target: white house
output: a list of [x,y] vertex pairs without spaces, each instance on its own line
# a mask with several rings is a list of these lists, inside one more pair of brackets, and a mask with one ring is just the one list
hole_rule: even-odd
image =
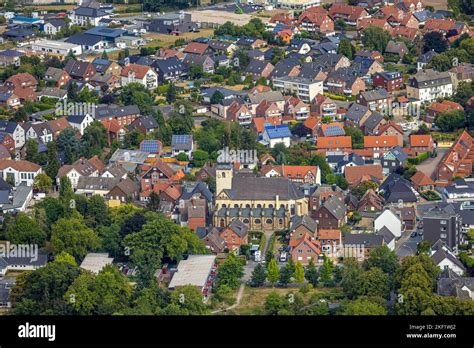
[[33,139],[39,139],[45,144],[51,141],[53,141],[53,134],[50,128],[47,123],[48,122],[36,122],[34,123],[26,123],[23,125],[25,132],[25,138],[26,140]]
[[377,231],[381,230],[385,226],[391,231],[396,238],[400,237],[402,232],[402,222],[398,216],[394,212],[389,209],[385,209],[374,221],[374,230]]
[[0,121],[0,131],[8,133],[15,141],[15,148],[17,149],[22,148],[26,141],[25,136],[25,129],[19,124],[15,122],[7,121]]
[[61,29],[67,25],[63,20],[52,20],[46,23],[45,22],[43,29],[46,35],[51,36],[53,36],[57,34]]
[[121,85],[125,86],[130,83],[140,83],[148,89],[155,89],[158,85],[158,76],[156,72],[149,66],[134,64],[128,64],[122,69],[121,74]]
[[31,253],[32,257],[7,256],[0,256],[0,277],[5,276],[7,272],[12,271],[32,271],[42,267],[46,265],[47,261],[47,255],[43,253],[37,252],[39,251],[32,248],[31,250],[26,250],[23,252]]
[[407,98],[423,102],[432,102],[439,98],[450,97],[453,93],[453,85],[451,75],[447,72],[440,72],[430,69],[418,71],[409,81],[407,88]]
[[80,115],[68,116],[67,119],[70,125],[75,128],[79,130],[80,134],[83,135],[85,130],[94,120],[91,115],[87,114],[83,115]]
[[2,179],[8,182],[14,182],[16,187],[21,184],[25,184],[28,186],[32,186],[35,178],[38,174],[42,172],[41,166],[31,162],[23,160],[17,160],[4,159],[0,161],[0,173]]
[[283,143],[286,147],[290,147],[291,141],[291,133],[287,124],[283,124],[281,125],[265,125],[263,134],[262,135],[262,139],[263,143],[271,148],[275,147],[275,145],[279,143]]
[[99,8],[95,7],[86,7],[80,6],[72,11],[69,15],[72,24],[80,25],[81,26],[85,26],[90,25],[94,27],[99,25],[100,20],[105,19],[110,19],[110,14]]
[[448,268],[460,276],[464,274],[467,271],[462,263],[454,254],[445,243],[439,240],[430,248],[430,257],[438,267],[442,270]]
[[88,160],[82,157],[70,165],[64,165],[59,169],[56,177],[57,185],[60,185],[60,179],[65,176],[67,176],[73,188],[76,189],[80,177],[99,177],[99,170]]

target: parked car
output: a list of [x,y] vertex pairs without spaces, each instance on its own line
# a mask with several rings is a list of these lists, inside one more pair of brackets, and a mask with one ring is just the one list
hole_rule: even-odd
[[417,237],[418,233],[417,235],[417,232],[412,232],[410,236],[410,238],[414,238]]
[[286,262],[287,260],[287,254],[286,252],[282,252],[280,255],[280,262]]

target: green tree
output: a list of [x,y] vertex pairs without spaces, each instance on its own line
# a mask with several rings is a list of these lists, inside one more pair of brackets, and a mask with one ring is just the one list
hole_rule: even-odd
[[278,265],[275,259],[276,258],[272,258],[268,264],[267,271],[267,279],[272,285],[272,286],[278,281],[280,277],[280,273]]
[[265,269],[260,263],[258,263],[252,272],[252,276],[251,278],[250,285],[253,287],[260,287],[264,285],[266,277],[267,277]]
[[175,288],[171,295],[171,302],[165,310],[165,313],[171,315],[204,315],[209,313],[209,309],[207,305],[203,303],[201,291],[197,287],[190,285],[186,285]]
[[74,194],[74,193],[71,182],[67,176],[64,176],[60,178],[60,180],[59,197],[64,199],[68,201],[73,198]]
[[306,267],[305,273],[305,277],[312,286],[315,287],[318,285],[318,281],[319,275],[313,260],[312,258],[309,263]]
[[38,245],[39,247],[43,246],[47,238],[47,234],[34,219],[32,219],[24,213],[18,213],[16,217],[12,218],[6,226],[6,230],[5,233],[7,240],[14,244],[29,244]]
[[363,273],[361,277],[361,290],[362,294],[371,297],[376,297],[387,298],[389,294],[390,290],[389,278],[388,274],[384,273],[380,268],[374,267],[369,270]]
[[57,149],[56,144],[55,142],[48,142],[47,145],[47,164],[45,170],[47,175],[51,178],[55,178],[57,174],[60,167],[60,163],[58,157]]
[[341,40],[338,47],[337,53],[341,54],[345,56],[349,59],[352,60],[355,52],[355,48],[354,48],[349,40],[344,38],[344,39]]
[[355,149],[362,149],[364,146],[364,135],[362,131],[359,128],[355,127],[345,126],[344,129],[347,136],[351,136],[352,143],[352,147]]
[[224,99],[224,95],[218,90],[216,90],[212,95],[210,101],[211,104],[221,104]]
[[368,258],[364,262],[364,268],[367,270],[373,267],[377,267],[387,274],[392,275],[396,272],[399,266],[398,258],[394,251],[391,251],[386,245],[382,245],[384,246],[377,247],[371,250]]
[[305,280],[305,272],[302,264],[298,261],[295,266],[295,271],[294,276],[295,282],[299,283],[303,283]]
[[76,258],[79,259],[83,258],[87,253],[96,249],[100,246],[100,241],[96,233],[85,225],[79,218],[62,218],[52,225],[51,240],[51,244],[55,254],[65,251]]
[[77,266],[77,263],[73,256],[68,253],[64,251],[62,251],[62,252],[56,255],[54,259],[55,262],[65,262],[70,264],[73,266]]
[[45,266],[31,272],[26,272],[16,279],[17,281],[11,292],[11,300],[14,307],[11,314],[20,315],[63,315],[68,314],[68,308],[64,299],[64,295],[69,287],[80,273],[79,268],[67,262],[55,262],[48,262]]
[[343,267],[342,278],[341,285],[344,292],[349,299],[353,299],[359,296],[362,292],[361,285],[362,287],[362,281],[361,276],[363,272],[359,264],[356,259],[352,258],[347,258],[344,260]]
[[237,289],[240,284],[240,280],[244,274],[244,268],[241,260],[237,258],[232,252],[223,263],[219,266],[217,274],[217,282],[218,286],[222,285],[226,285],[233,289]]
[[39,173],[35,178],[33,185],[33,187],[41,192],[45,193],[49,193],[50,190],[52,185],[52,180],[48,175],[44,173]]
[[334,285],[333,274],[333,270],[334,266],[331,260],[324,255],[324,259],[323,264],[320,269],[319,280],[322,285],[326,287],[330,287]]
[[171,83],[166,93],[166,101],[170,104],[176,101],[176,89],[175,85]]
[[285,287],[286,287],[291,280],[295,271],[291,268],[294,268],[290,265],[289,261],[285,266],[280,269],[279,274],[279,285]]
[[199,79],[203,77],[204,76],[203,67],[197,64],[190,64],[189,68],[189,72],[188,74],[191,79]]
[[272,290],[268,295],[265,300],[265,304],[264,304],[266,312],[271,315],[277,315],[280,310],[284,307],[285,303],[285,299],[276,292]]
[[26,143],[26,160],[34,163],[38,163],[39,155],[39,149],[38,142],[34,139],[28,139]]
[[446,112],[437,115],[435,119],[435,123],[442,131],[446,132],[450,132],[464,127],[466,123],[465,111],[461,110],[454,110]]
[[353,301],[346,303],[342,308],[341,314],[344,315],[387,315],[387,309],[383,306],[378,303],[374,302],[367,298],[360,298]]
[[146,206],[147,208],[148,209],[152,211],[158,211],[160,206],[160,198],[158,194],[154,191],[152,191],[149,196],[148,199]]
[[385,51],[387,45],[391,38],[390,34],[382,28],[373,26],[370,26],[362,30],[362,42],[365,48],[371,50],[377,50],[383,54]]
[[426,33],[423,37],[423,52],[427,52],[433,50],[438,53],[441,53],[447,50],[448,46],[448,43],[446,39],[442,33],[435,31],[431,31]]

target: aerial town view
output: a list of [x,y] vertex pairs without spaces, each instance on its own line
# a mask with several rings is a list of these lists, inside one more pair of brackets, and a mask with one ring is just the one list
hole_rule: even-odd
[[147,0],[113,1],[79,0],[4,0],[0,8],[0,317],[61,315],[70,316],[247,316],[474,316],[474,6],[472,0],[252,0],[235,2]]

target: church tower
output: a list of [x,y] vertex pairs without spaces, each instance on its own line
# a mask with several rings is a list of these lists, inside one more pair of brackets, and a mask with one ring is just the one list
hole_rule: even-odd
[[216,196],[218,196],[222,191],[223,190],[232,188],[233,168],[234,167],[230,164],[218,164],[216,170]]

